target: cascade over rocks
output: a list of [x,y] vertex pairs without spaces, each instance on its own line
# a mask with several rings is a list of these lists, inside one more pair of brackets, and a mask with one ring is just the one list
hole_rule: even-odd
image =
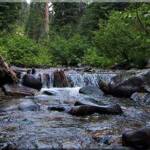
[[133,93],[138,92],[144,92],[149,91],[150,83],[150,71],[146,72],[134,75],[121,74],[114,77],[112,79],[109,83],[104,83],[106,82],[102,81],[99,83],[100,90],[101,88],[106,94],[110,94],[114,96],[121,97],[130,97]]
[[56,87],[69,87],[69,85],[67,77],[65,75],[64,71],[60,70],[59,72],[58,70],[53,73],[54,75],[54,81],[53,86]]
[[[34,74],[32,74],[28,72],[28,73],[23,76],[22,80],[22,84],[25,86],[39,90],[42,88],[42,83],[40,77],[35,77],[35,74],[34,76],[35,72]],[[32,72],[34,71],[33,69]]]
[[17,83],[18,81],[18,79],[15,72],[11,69],[1,56],[0,57],[0,86],[1,86],[8,83]]
[[145,150],[149,148],[150,148],[150,127],[147,127],[140,129],[136,131],[127,131],[122,134],[122,142],[124,146],[127,146],[132,147],[136,149]]
[[11,84],[7,84],[3,86],[4,91],[6,95],[18,97],[31,96],[35,95],[35,93],[38,92],[34,89],[31,89],[31,88],[16,84],[13,84],[9,85]]

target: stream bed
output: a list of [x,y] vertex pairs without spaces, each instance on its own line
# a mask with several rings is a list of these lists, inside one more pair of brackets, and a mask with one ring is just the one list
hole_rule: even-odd
[[[123,131],[131,129],[137,129],[145,126],[150,125],[150,106],[142,106],[135,104],[132,100],[124,98],[116,98],[111,96],[101,95],[88,95],[80,94],[78,90],[82,87],[74,81],[77,85],[73,87],[59,88],[52,87],[48,88],[43,86],[42,90],[36,95],[31,97],[19,98],[14,98],[7,96],[1,96],[0,99],[0,149],[6,148],[13,149],[14,147],[18,149],[53,149],[51,148],[60,149],[113,149],[124,150],[130,148],[122,147],[121,135]],[[119,103],[124,113],[121,115],[106,115],[94,114],[89,116],[83,117],[79,117],[73,116],[65,112],[51,111],[47,110],[48,106],[59,105],[73,106],[76,100],[89,101],[98,104],[114,104]],[[40,109],[36,111],[22,111],[18,109],[19,104],[27,100],[31,100],[40,106]],[[54,93],[54,95],[50,96],[41,93],[44,90],[48,90]],[[91,83],[94,84],[95,80]]]

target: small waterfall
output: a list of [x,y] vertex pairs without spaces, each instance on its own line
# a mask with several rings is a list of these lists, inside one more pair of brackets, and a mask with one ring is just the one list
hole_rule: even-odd
[[76,72],[72,72],[74,73],[66,73],[66,75],[68,79],[71,83],[72,86],[75,87],[91,86],[98,86],[100,80],[109,81],[110,81],[110,80],[114,75],[114,74],[98,73],[89,73],[83,72],[85,73]]
[[[99,81],[102,80],[107,82],[111,81],[109,80],[117,74],[113,72],[103,72],[103,71],[96,73],[91,73],[79,71],[73,70],[64,70],[64,73],[67,79],[69,84],[68,87],[75,87],[92,86],[98,86]],[[61,69],[37,69],[37,71],[36,76],[40,76],[43,84],[43,88],[49,88],[53,87],[54,83],[54,73],[56,70],[60,71]]]

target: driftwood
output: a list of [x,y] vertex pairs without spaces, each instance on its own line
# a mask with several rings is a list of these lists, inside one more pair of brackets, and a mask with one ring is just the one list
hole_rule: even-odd
[[4,60],[1,55],[0,58],[0,85],[3,85],[7,83],[17,83],[18,79],[15,72],[12,70]]

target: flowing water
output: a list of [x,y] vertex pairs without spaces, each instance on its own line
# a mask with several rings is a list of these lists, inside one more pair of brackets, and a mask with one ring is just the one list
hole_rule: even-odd
[[[53,75],[54,69],[48,69],[42,70],[39,69],[36,74],[37,76],[41,75],[43,84],[43,88],[36,96],[32,97],[27,97],[20,99],[10,97],[2,96],[0,103],[1,108],[0,115],[0,148],[2,148],[9,144],[18,148],[19,149],[48,149],[52,148],[73,149],[80,149],[82,148],[87,149],[91,148],[106,149],[121,149],[121,135],[124,130],[130,129],[134,129],[142,127],[150,124],[150,111],[148,106],[138,106],[129,99],[123,99],[115,98],[111,96],[95,95],[84,95],[79,93],[80,88],[86,85],[90,85],[97,86],[100,79],[108,81],[118,73],[109,71],[90,73],[79,71],[73,70],[69,70],[65,71],[65,74],[71,83],[73,87],[60,88],[53,88]],[[70,115],[65,112],[49,111],[47,110],[48,106],[59,105],[72,106],[76,100],[87,101],[93,102],[99,104],[112,104],[119,103],[124,111],[124,115],[102,115],[94,114],[90,116],[82,117],[78,117]],[[26,101],[29,99],[40,105],[40,110],[36,111],[22,111],[18,110],[18,106],[22,101]],[[49,96],[42,94],[42,90],[48,90],[54,93],[55,95]],[[49,80],[45,82],[44,74],[49,74]]]

